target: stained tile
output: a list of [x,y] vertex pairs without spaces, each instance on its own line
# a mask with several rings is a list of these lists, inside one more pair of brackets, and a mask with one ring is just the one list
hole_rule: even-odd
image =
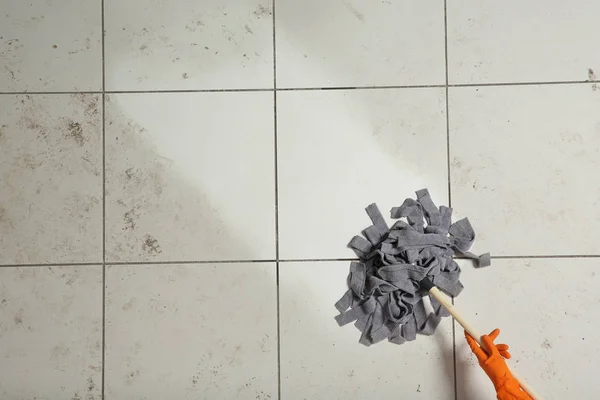
[[0,397],[4,399],[74,399],[101,400],[102,350],[102,266],[36,267],[0,268],[0,310],[3,316],[0,326],[0,373],[3,377],[0,383]]
[[273,87],[273,30],[271,1],[251,0],[242,2],[229,0],[194,0],[157,1],[150,4],[142,0],[129,1],[107,1],[105,14],[106,22],[106,83],[109,90],[162,90],[185,89],[260,88]]
[[68,95],[0,95],[0,249],[0,262],[4,264],[16,264],[102,262],[102,169],[101,110],[100,96],[84,94]]
[[277,395],[277,326],[275,263],[231,264],[201,265],[121,266],[107,267],[106,350],[106,399],[143,398],[148,400],[169,398],[186,399],[210,398],[263,399],[275,399]]
[[101,41],[102,31],[100,2],[93,0],[32,0],[27,2],[17,1],[4,2],[0,16],[0,91],[80,91],[101,90],[102,74],[102,58]]

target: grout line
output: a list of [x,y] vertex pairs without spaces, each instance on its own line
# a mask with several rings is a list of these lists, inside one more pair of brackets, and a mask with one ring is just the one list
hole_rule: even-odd
[[107,262],[106,265],[117,266],[124,266],[147,265],[193,265],[216,264],[226,264],[249,263],[272,263],[277,261],[274,259],[259,259],[257,260],[217,260],[195,261],[184,260],[180,261],[154,261],[150,260],[146,261],[124,262]]
[[448,59],[448,49],[447,26],[447,7],[446,0],[444,0],[444,46],[445,68],[445,103],[446,125],[446,145],[447,167],[447,179],[448,201],[448,207],[452,208],[452,198],[451,175],[450,141],[449,114],[449,91],[448,84],[449,80]]
[[106,197],[106,142],[105,138],[106,116],[105,112],[106,108],[106,85],[105,62],[105,0],[101,0],[101,29],[102,45],[101,49],[102,55],[102,91],[101,95],[102,99],[102,119],[101,123],[102,139],[102,237],[103,239],[102,248],[102,332],[101,337],[102,341],[101,352],[102,350],[101,359],[102,368],[101,371],[101,399],[105,400],[105,363],[106,341]]
[[[445,71],[445,102],[446,124],[447,175],[448,207],[452,207],[452,196],[451,171],[450,133],[449,114],[449,89],[448,85],[449,81],[448,54],[448,31],[447,26],[448,22],[447,13],[447,0],[444,0],[444,49]],[[454,317],[452,320],[452,346],[453,368],[453,378],[454,400],[458,400],[457,379],[456,346],[456,331]],[[454,295],[451,300],[454,306]]]
[[137,91],[133,90],[132,91],[124,90],[110,90],[105,93],[112,94],[141,94],[182,93],[207,93],[248,92],[272,92],[274,89],[253,88],[255,89],[244,89],[242,88],[238,89],[232,88],[234,89],[183,89],[161,90],[141,90]]
[[[358,258],[315,258],[313,259],[264,259],[242,260],[203,260],[191,261],[187,260],[175,261],[139,261],[127,262],[117,261],[113,262],[107,261],[106,262],[58,263],[22,264],[10,264],[0,265],[0,268],[24,268],[47,267],[79,267],[105,265],[114,266],[156,265],[194,265],[217,264],[256,263],[296,263],[319,262],[360,261]],[[570,255],[541,255],[503,256],[491,256],[491,259],[504,259],[508,260],[529,259],[573,259],[600,258],[600,254],[591,254],[583,255],[572,254]],[[459,260],[471,260],[467,257],[455,256],[454,259]]]
[[272,22],[273,44],[273,98],[274,156],[274,185],[275,197],[274,201],[275,209],[275,244],[276,266],[276,309],[277,323],[276,327],[277,337],[277,399],[281,400],[281,327],[280,304],[280,268],[279,229],[279,204],[278,191],[279,187],[278,182],[278,131],[277,108],[277,68],[276,45],[276,0],[272,0]]
[[540,85],[538,86],[549,85],[559,85],[576,84],[597,83],[600,81],[596,80],[591,81],[589,80],[578,80],[576,81],[551,81],[529,82],[503,82],[481,83],[455,84],[449,84],[448,87],[469,87],[506,86],[533,86]]
[[93,263],[89,263],[83,262],[85,263],[53,263],[31,264],[10,264],[0,265],[0,268],[25,268],[46,267],[76,267],[97,266],[102,265],[102,262]]
[[[366,90],[389,89],[408,89],[431,88],[442,88],[449,87],[453,88],[468,87],[490,87],[513,86],[534,86],[557,85],[582,84],[589,84],[600,83],[600,80],[579,80],[575,81],[551,81],[529,82],[503,82],[481,83],[446,84],[416,85],[364,86],[332,87],[298,87],[276,88],[275,91],[324,91],[347,90]],[[93,91],[26,91],[0,92],[0,95],[59,95],[82,94],[139,94],[184,93],[200,93],[245,92],[273,92],[273,88],[233,88],[229,89],[205,89],[141,90],[115,90]]]

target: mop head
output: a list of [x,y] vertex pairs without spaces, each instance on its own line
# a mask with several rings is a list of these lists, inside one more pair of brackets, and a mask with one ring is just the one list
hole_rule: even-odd
[[444,206],[436,207],[427,190],[416,191],[417,199],[406,199],[402,205],[391,209],[391,218],[398,219],[390,229],[375,203],[365,208],[373,223],[362,232],[364,236],[355,236],[349,244],[361,260],[351,262],[348,283],[349,289],[335,305],[340,313],[335,319],[340,326],[353,322],[362,333],[360,343],[368,346],[386,339],[396,344],[414,340],[417,334],[432,335],[443,317],[450,315],[432,296],[430,302],[434,312],[426,312],[424,297],[428,297],[428,289],[422,279],[427,278],[437,287],[448,295],[456,296],[464,289],[459,280],[461,269],[452,257],[456,255],[474,259],[477,267],[490,266],[490,253],[478,256],[468,252],[476,236],[467,218],[451,223],[452,209]]

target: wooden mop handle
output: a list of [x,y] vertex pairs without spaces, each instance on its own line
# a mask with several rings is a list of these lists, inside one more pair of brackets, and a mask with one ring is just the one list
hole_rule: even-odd
[[[481,346],[487,351],[481,340],[481,333],[471,325],[461,313],[456,309],[447,296],[442,293],[437,287],[432,287],[429,291],[430,295],[434,297],[452,316],[477,342]],[[509,370],[512,375],[519,383],[522,389],[526,391],[534,400],[543,400],[541,396],[534,391],[518,374],[509,368]]]

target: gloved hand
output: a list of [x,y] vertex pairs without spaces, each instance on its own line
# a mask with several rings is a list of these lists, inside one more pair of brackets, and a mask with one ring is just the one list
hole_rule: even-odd
[[508,350],[509,347],[505,344],[500,344],[496,345],[494,341],[500,333],[500,329],[496,329],[488,335],[484,335],[480,338],[483,344],[483,349],[465,330],[465,337],[472,351],[477,358],[481,367],[493,383],[497,393],[498,400],[533,400],[530,396],[521,389],[520,385],[510,372],[503,358],[509,359],[511,356]]

